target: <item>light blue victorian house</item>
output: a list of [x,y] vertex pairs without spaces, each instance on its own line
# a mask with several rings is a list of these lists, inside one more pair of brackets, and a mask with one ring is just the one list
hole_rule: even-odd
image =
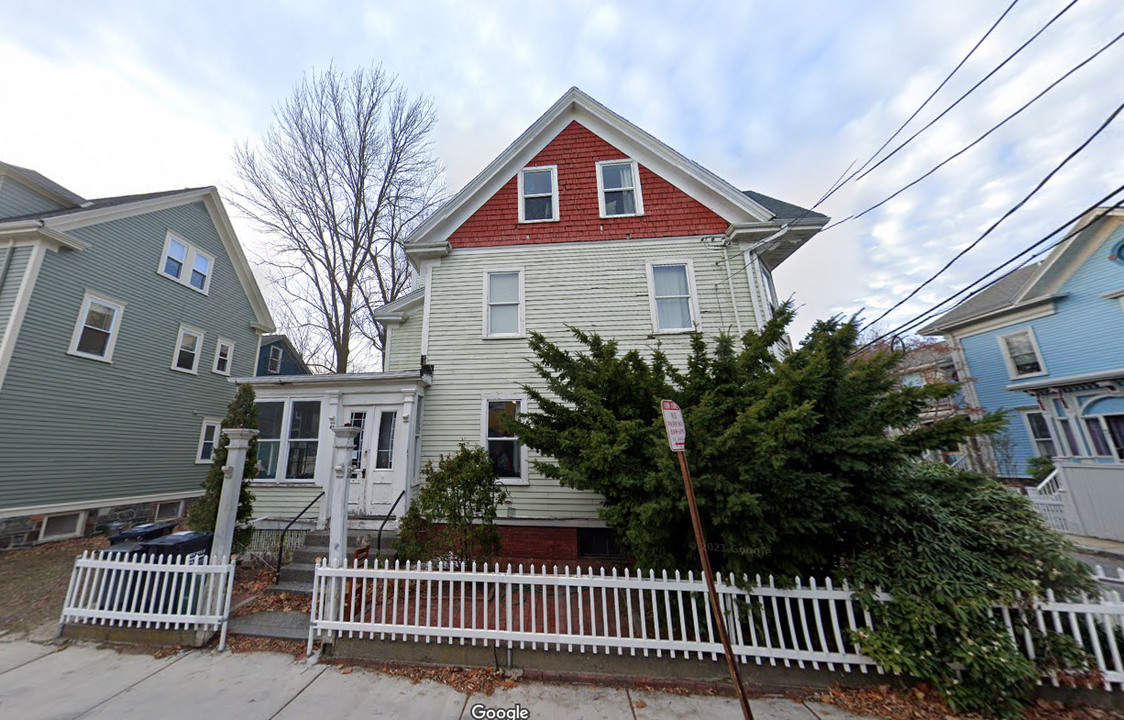
[[208,187],[87,200],[34,171],[0,162],[0,549],[101,531],[114,522],[134,523],[180,518],[188,500],[199,495],[222,419],[235,391],[230,378],[254,373],[261,336],[276,329],[215,187]]
[[1028,477],[1028,461],[1035,456],[1051,458],[1057,471],[1030,493],[1060,529],[1124,541],[1124,211],[1099,209],[1084,216],[1043,262],[1011,272],[921,330],[924,335],[943,335],[950,346],[971,412],[1006,409],[1011,417],[1007,434],[984,447],[973,462],[999,476]]

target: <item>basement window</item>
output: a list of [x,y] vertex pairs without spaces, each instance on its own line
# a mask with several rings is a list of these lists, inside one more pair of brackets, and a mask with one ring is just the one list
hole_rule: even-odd
[[545,166],[533,168],[527,168],[521,171],[518,177],[518,186],[520,202],[519,209],[519,223],[546,222],[558,220],[557,166]]
[[580,558],[624,558],[624,551],[617,545],[609,528],[577,528],[578,542],[578,553]]
[[164,522],[179,519],[183,514],[183,500],[160,503],[157,505],[154,520],[156,522]]
[[79,537],[83,534],[86,516],[86,511],[81,511],[70,513],[46,516],[41,526],[39,541],[41,542]]

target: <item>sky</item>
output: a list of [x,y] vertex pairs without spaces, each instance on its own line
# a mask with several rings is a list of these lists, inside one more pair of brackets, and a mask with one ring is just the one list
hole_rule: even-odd
[[[467,183],[573,85],[737,186],[810,207],[851,167],[858,167],[891,136],[1012,2],[1008,0],[741,0],[734,2],[289,2],[0,1],[0,160],[36,169],[85,198],[235,182],[231,152],[236,143],[259,138],[270,125],[273,108],[307,72],[334,64],[345,70],[380,63],[411,92],[431,97],[439,119],[433,141],[451,193]],[[1123,40],[971,150],[874,212],[821,233],[776,270],[777,290],[800,306],[793,333],[799,339],[816,319],[859,312],[871,319],[909,293],[1015,204],[1124,102]],[[838,221],[881,201],[972,141],[1124,29],[1124,4],[1118,0],[1079,0],[1048,30],[945,117],[864,179],[847,184],[817,208]],[[946,273],[879,325],[887,330],[927,309],[1048,233],[1124,181],[1124,116],[1054,177],[1035,197]],[[981,79],[1072,0],[1021,0],[963,68],[897,140],[902,141]],[[235,228],[253,258],[263,241],[235,214]]]

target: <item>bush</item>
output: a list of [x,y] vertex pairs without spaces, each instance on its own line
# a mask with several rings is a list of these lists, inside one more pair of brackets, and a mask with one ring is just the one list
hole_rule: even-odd
[[1035,484],[1041,483],[1053,472],[1055,468],[1054,464],[1050,458],[1042,457],[1038,456],[1030,459],[1027,463],[1027,471]]
[[[1075,600],[1083,593],[1097,593],[1087,567],[1072,555],[1072,547],[1066,539],[1048,528],[1026,498],[989,479],[930,463],[904,467],[904,474],[918,489],[909,505],[885,520],[883,531],[843,566],[840,574],[860,589],[859,598],[874,617],[874,631],[856,636],[864,652],[886,668],[932,683],[956,712],[978,712],[1016,719],[1040,677],[1050,671],[1082,675],[1091,669],[1090,659],[1070,637],[1049,631],[1041,632],[1033,622],[1024,628],[1021,613],[1011,613],[1018,638],[1025,628],[1032,635],[1037,663],[1026,657],[1010,636],[1002,618],[993,609],[998,605],[1027,609],[1050,588],[1060,600]],[[890,604],[873,600],[872,591],[879,587],[894,597]]]
[[424,482],[399,526],[399,538],[395,545],[398,555],[406,560],[419,561],[438,559],[454,559],[464,562],[485,562],[491,560],[501,552],[500,536],[494,524],[498,505],[506,499],[506,490],[497,482],[498,477],[493,460],[484,448],[461,445],[457,453],[440,457],[436,468],[430,460],[423,469]]

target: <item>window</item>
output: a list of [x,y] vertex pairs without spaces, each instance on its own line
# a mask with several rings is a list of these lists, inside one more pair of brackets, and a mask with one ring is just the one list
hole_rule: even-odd
[[183,515],[183,501],[172,501],[157,504],[156,510],[154,516],[154,521],[157,522],[175,520],[179,518]]
[[1110,448],[1099,418],[1085,418],[1086,425],[1095,455],[1100,456],[1111,456],[1112,452]]
[[1061,431],[1061,437],[1065,439],[1063,445],[1067,447],[1069,456],[1080,456],[1085,454],[1078,442],[1071,423],[1069,419],[1059,419],[1057,422]]
[[507,269],[495,271],[485,271],[484,276],[484,320],[483,337],[488,338],[506,337],[511,338],[524,336],[523,287],[522,269]]
[[217,374],[230,375],[231,373],[232,354],[234,345],[231,341],[219,338],[216,345],[214,365],[212,371]]
[[321,405],[320,400],[314,401],[293,401],[291,407],[285,477],[289,479],[314,479],[315,469],[318,444],[320,412]]
[[259,420],[258,451],[259,479],[276,479],[280,455],[281,435],[285,403],[281,401],[257,402]]
[[125,304],[87,292],[82,303],[68,353],[73,355],[107,362],[111,361]]
[[695,330],[698,324],[698,312],[694,291],[693,268],[689,261],[652,264],[648,266],[651,311],[654,329],[658,332],[678,332]]
[[86,511],[82,511],[65,514],[45,516],[41,526],[39,540],[40,542],[78,537],[84,534],[86,515]]
[[353,438],[350,463],[353,468],[358,468],[363,464],[362,461],[364,431],[366,419],[366,412],[360,411],[350,411],[348,426],[358,428],[360,432]]
[[620,547],[616,544],[612,531],[608,528],[577,528],[579,558],[622,558],[624,554]]
[[484,443],[495,465],[500,481],[525,480],[523,454],[520,442],[516,436],[504,428],[502,418],[506,416],[514,419],[520,414],[522,399],[498,399],[485,397],[484,402]]
[[198,365],[204,332],[182,326],[179,331],[175,353],[173,358],[172,369],[193,374],[197,374]]
[[162,260],[157,272],[170,279],[204,294],[208,292],[214,258],[189,242],[168,231],[166,238]]
[[1055,457],[1058,453],[1048,422],[1044,414],[1040,412],[1026,412],[1025,416],[1030,436],[1039,456],[1049,458]]
[[282,357],[283,349],[278,345],[273,345],[270,349],[267,372],[270,374],[280,374],[281,370]]
[[597,174],[600,216],[604,218],[620,216],[643,215],[643,205],[640,189],[637,163],[629,160],[600,162],[597,165]]
[[1000,336],[999,341],[1004,354],[1011,379],[1046,374],[1045,367],[1032,332],[1030,329]]
[[213,457],[213,453],[218,443],[221,432],[221,421],[216,419],[204,419],[202,426],[199,444],[195,462],[198,464],[205,464],[210,463]]
[[555,221],[559,219],[557,184],[557,166],[546,166],[535,168],[526,168],[519,173],[518,188],[520,201],[519,210],[519,222],[523,223]]
[[393,462],[393,449],[397,411],[383,411],[380,415],[380,422],[378,432],[378,443],[376,451],[375,469],[391,469]]

